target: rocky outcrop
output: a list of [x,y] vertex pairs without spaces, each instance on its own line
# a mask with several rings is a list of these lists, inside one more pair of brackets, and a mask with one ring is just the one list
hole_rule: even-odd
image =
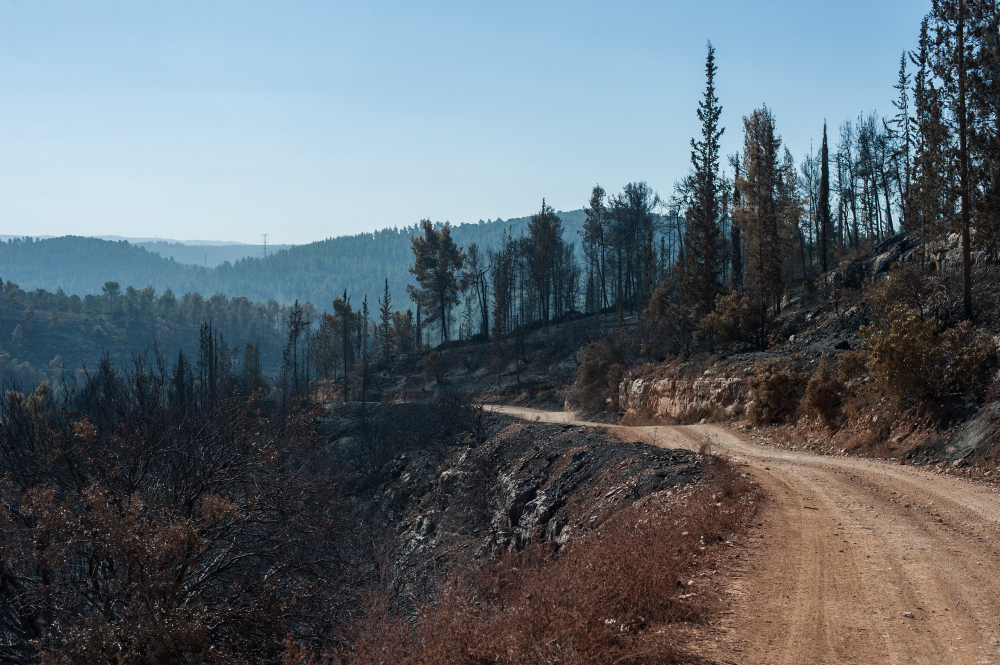
[[705,421],[719,421],[737,418],[743,413],[749,398],[746,378],[741,376],[714,376],[706,374],[699,378],[650,377],[638,378],[628,377],[620,386],[619,402],[626,416],[638,420],[649,418],[668,423],[685,424]]

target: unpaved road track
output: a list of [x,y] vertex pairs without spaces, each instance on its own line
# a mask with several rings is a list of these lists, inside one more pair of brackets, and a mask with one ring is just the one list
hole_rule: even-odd
[[[951,477],[875,460],[827,456],[771,448],[755,444],[721,426],[621,427],[623,435],[663,447],[697,448],[707,436],[714,450],[747,465],[770,497],[747,538],[735,569],[726,572],[732,605],[721,622],[701,637],[698,651],[716,662],[783,665],[825,663],[890,664],[1000,664],[1000,493]],[[499,411],[532,420],[574,422],[573,414],[496,406]]]

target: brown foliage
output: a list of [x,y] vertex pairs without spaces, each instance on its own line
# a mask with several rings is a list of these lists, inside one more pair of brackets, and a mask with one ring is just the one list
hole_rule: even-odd
[[590,343],[585,349],[578,368],[577,380],[571,398],[575,404],[588,411],[614,413],[618,411],[618,394],[620,383],[623,377],[626,360],[626,341],[623,333],[619,330]]
[[358,665],[519,664],[548,663],[600,665],[615,663],[675,663],[681,653],[679,639],[670,626],[703,618],[713,604],[704,587],[692,585],[693,568],[752,515],[755,509],[751,483],[723,460],[708,461],[709,480],[706,484],[654,495],[609,518],[591,532],[556,551],[549,545],[535,545],[521,554],[504,557],[476,579],[456,580],[420,613],[415,625],[388,613],[388,603],[373,597],[368,614],[348,635],[353,647],[334,657],[334,662]]
[[988,335],[977,332],[971,323],[965,321],[939,334],[936,325],[930,321],[921,320],[917,312],[900,306],[892,309],[883,321],[863,327],[861,331],[869,379],[868,388],[876,394],[889,396],[903,406],[926,404],[933,397],[948,394],[964,394],[978,385],[988,364],[996,360],[996,346]]
[[806,379],[796,362],[785,360],[767,360],[758,364],[756,374],[750,380],[750,389],[751,401],[748,408],[748,415],[752,423],[756,425],[787,422],[797,412],[806,384]]
[[887,315],[884,323],[864,326],[861,331],[869,376],[869,385],[875,392],[891,396],[901,403],[919,403],[930,397],[942,380],[942,361],[935,326],[932,322],[921,320],[915,311],[901,307],[895,307]]
[[308,424],[312,414],[267,418],[251,398],[222,400],[208,409],[172,410],[166,397],[168,377],[139,361],[130,373],[122,374],[106,363],[80,393],[58,402],[46,388],[27,396],[11,391],[0,398],[0,512],[3,516],[0,549],[4,580],[0,590],[0,661],[18,663],[35,662],[39,657],[52,664],[267,662],[277,658],[282,637],[289,632],[315,639],[328,616],[321,607],[337,605],[318,591],[340,575],[344,526],[339,484],[319,466]]
[[748,341],[754,340],[754,335],[761,329],[760,313],[749,295],[734,291],[727,294],[721,294],[716,297],[714,310],[708,314],[699,322],[698,327],[717,342]]
[[840,410],[844,396],[845,388],[844,384],[830,369],[826,362],[819,364],[817,372],[809,381],[806,387],[804,403],[806,412],[819,418],[827,427],[834,428],[840,416]]
[[987,368],[996,363],[996,345],[989,335],[977,332],[971,322],[963,321],[944,331],[941,336],[941,351],[945,365],[944,372],[946,384],[958,393],[965,393],[979,385]]
[[420,361],[424,372],[425,378],[432,380],[439,384],[443,383],[447,368],[445,356],[436,350],[432,350]]
[[931,288],[927,277],[916,262],[909,262],[905,264],[895,263],[891,266],[889,274],[882,278],[869,294],[869,307],[876,316],[886,313],[897,307],[904,307],[913,311],[922,320],[926,318],[926,309],[930,300],[929,296]]

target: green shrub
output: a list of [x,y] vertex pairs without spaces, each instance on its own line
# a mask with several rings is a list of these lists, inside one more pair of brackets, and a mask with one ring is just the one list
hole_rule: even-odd
[[754,425],[788,422],[797,412],[806,384],[805,377],[795,362],[784,360],[768,360],[758,364],[755,376],[751,378],[750,389],[751,401],[748,408],[748,416]]

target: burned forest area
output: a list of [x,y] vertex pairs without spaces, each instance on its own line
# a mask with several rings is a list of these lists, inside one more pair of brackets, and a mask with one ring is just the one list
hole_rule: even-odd
[[[0,248],[0,664],[109,665],[268,663],[284,665],[871,663],[1000,663],[1000,6],[993,0],[935,0],[898,64],[892,114],[813,122],[817,149],[797,160],[780,135],[781,120],[769,106],[739,110],[741,123],[724,128],[716,49],[708,42],[685,176],[664,196],[643,180],[612,191],[587,184],[580,210],[556,211],[545,198],[531,217],[456,225],[433,222],[280,249],[256,258],[226,245],[228,260],[209,268],[207,250],[159,241],[11,237]],[[739,152],[723,156],[722,135],[739,135]],[[154,253],[183,246],[188,264]]]

